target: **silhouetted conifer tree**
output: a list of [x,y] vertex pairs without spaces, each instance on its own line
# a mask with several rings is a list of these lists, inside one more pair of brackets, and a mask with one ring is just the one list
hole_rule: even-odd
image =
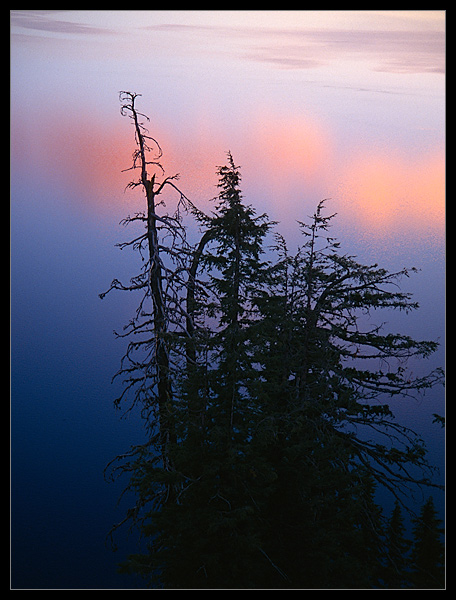
[[411,546],[410,541],[405,538],[405,528],[401,508],[397,499],[386,530],[386,546],[387,552],[385,558],[386,562],[383,573],[383,579],[385,587],[390,588],[399,588],[410,587],[409,579],[410,579],[408,554]]
[[411,555],[412,572],[411,576],[413,587],[421,589],[443,589],[445,585],[444,556],[444,549],[442,538],[444,531],[442,527],[442,521],[438,518],[432,497],[431,496],[423,506],[419,516],[414,519],[413,538],[413,543]]

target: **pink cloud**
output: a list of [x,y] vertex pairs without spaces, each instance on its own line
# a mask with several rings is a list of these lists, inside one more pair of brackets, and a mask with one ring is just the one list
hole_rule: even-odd
[[403,153],[393,150],[382,152],[370,152],[367,148],[364,153],[360,152],[350,159],[340,174],[338,194],[343,209],[356,216],[364,227],[381,235],[389,232],[414,228],[443,228],[445,216],[445,160],[442,152],[435,149],[426,154],[411,159]]

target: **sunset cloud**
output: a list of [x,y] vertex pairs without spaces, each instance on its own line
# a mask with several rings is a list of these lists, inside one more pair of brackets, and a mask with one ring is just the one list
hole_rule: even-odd
[[96,34],[96,35],[113,33],[105,28],[97,27],[81,23],[73,22],[69,20],[58,20],[49,17],[51,14],[59,11],[31,11],[11,10],[11,25],[15,27],[43,32],[65,34]]
[[339,176],[338,194],[340,203],[349,214],[356,214],[357,219],[369,230],[382,234],[408,228],[413,227],[443,228],[445,216],[445,162],[443,154],[435,150],[414,159],[391,149],[386,152],[371,152],[366,148],[365,151],[354,156],[344,167]]
[[[299,26],[292,28],[254,26],[231,26],[200,24],[186,24],[174,23],[145,26],[146,30],[185,36],[194,43],[203,42],[205,38],[210,37],[225,41],[230,40],[233,44],[232,50],[247,60],[255,61],[286,69],[313,69],[344,59],[370,61],[372,70],[385,72],[416,73],[424,72],[445,73],[445,34],[443,30],[419,29],[420,21],[412,21],[414,30],[372,28],[359,30],[326,27],[321,29],[313,27]],[[304,10],[301,17],[304,21],[306,17]]]
[[[246,55],[250,59],[273,64],[286,68],[306,69],[331,63],[343,57],[347,59],[370,60],[373,65],[373,70],[391,72],[411,73],[422,72],[436,72],[443,73],[445,69],[445,37],[443,32],[433,31],[398,31],[370,30],[358,31],[336,30],[318,31],[302,29],[294,31],[277,31],[268,33],[272,41],[271,45],[259,47]],[[273,43],[274,38],[280,39],[280,43]]]

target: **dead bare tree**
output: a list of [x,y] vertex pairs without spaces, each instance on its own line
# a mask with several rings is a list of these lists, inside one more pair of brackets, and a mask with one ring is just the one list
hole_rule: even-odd
[[[195,293],[195,258],[187,241],[182,219],[184,213],[198,214],[198,210],[176,185],[178,175],[157,179],[165,174],[161,164],[162,150],[157,140],[150,136],[145,124],[150,119],[136,108],[136,99],[141,95],[123,90],[119,95],[122,115],[128,117],[134,126],[136,147],[132,156],[132,165],[124,171],[139,171],[139,177],[128,184],[128,188],[143,188],[147,209],[121,221],[125,226],[133,222],[144,223],[145,232],[129,241],[117,245],[122,249],[129,246],[141,253],[142,270],[125,285],[115,278],[106,292],[100,294],[101,299],[113,289],[143,292],[135,315],[117,336],[130,339],[116,376],[123,379],[124,389],[115,402],[117,408],[127,402],[129,411],[139,404],[149,435],[147,444],[136,446],[129,452],[113,460],[117,465],[111,472],[134,471],[133,463],[150,446],[164,471],[173,471],[170,447],[176,440],[175,424],[173,417],[173,372],[182,367],[182,363],[190,359],[187,341],[194,333],[193,317],[186,309]],[[178,194],[172,214],[156,212],[164,205],[161,195],[167,188]],[[158,494],[167,498],[173,497],[173,486],[169,483]]]

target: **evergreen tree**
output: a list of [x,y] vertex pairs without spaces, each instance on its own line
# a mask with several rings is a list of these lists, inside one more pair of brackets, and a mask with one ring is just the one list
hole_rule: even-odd
[[[424,445],[413,432],[396,423],[384,399],[386,395],[407,395],[435,384],[441,376],[439,369],[426,377],[412,380],[405,370],[403,361],[412,356],[428,356],[437,346],[431,342],[418,342],[399,334],[381,334],[381,327],[360,328],[360,311],[367,313],[380,308],[412,310],[418,306],[393,285],[409,272],[405,269],[392,274],[376,265],[364,266],[351,257],[340,253],[338,243],[327,234],[333,215],[325,216],[322,201],[309,224],[300,223],[306,240],[295,256],[290,257],[283,238],[277,237],[278,261],[270,267],[270,287],[257,300],[262,317],[257,326],[257,347],[258,379],[252,391],[262,399],[262,420],[259,427],[269,432],[269,447],[262,451],[270,457],[277,476],[277,491],[270,502],[269,543],[266,550],[289,576],[294,585],[302,587],[328,586],[369,587],[378,582],[381,539],[378,509],[373,501],[366,502],[376,484],[407,493],[411,480],[410,467],[426,468]],[[431,480],[423,475],[422,484]],[[372,558],[363,565],[367,554]]]
[[264,268],[262,261],[263,240],[270,226],[265,215],[256,218],[254,209],[242,203],[239,168],[234,164],[232,156],[228,152],[228,165],[218,169],[220,191],[215,215],[208,221],[212,239],[207,248],[204,264],[210,275],[209,286],[213,295],[213,302],[210,311],[217,323],[214,329],[212,364],[212,377],[218,402],[216,410],[217,422],[224,414],[226,422],[226,434],[229,447],[239,433],[242,438],[248,430],[249,412],[252,408],[245,396],[244,388],[248,379],[256,376],[249,349],[249,331],[256,314],[253,298],[261,287]]
[[[320,202],[310,225],[301,225],[307,241],[294,258],[290,258],[281,242],[282,259],[271,267],[272,286],[257,302],[262,314],[261,331],[271,331],[272,337],[258,337],[258,358],[260,378],[265,384],[259,393],[268,397],[270,379],[280,383],[272,400],[277,414],[282,419],[310,410],[323,419],[333,435],[343,441],[361,464],[369,465],[372,476],[379,484],[403,486],[406,490],[411,475],[404,471],[409,463],[426,468],[423,444],[413,433],[395,422],[385,399],[395,395],[413,395],[440,382],[443,375],[440,368],[423,377],[413,378],[404,365],[410,357],[428,357],[437,347],[437,342],[415,341],[408,336],[381,332],[382,326],[369,327],[360,324],[361,316],[379,309],[411,311],[419,307],[408,294],[398,291],[397,283],[413,269],[390,273],[376,265],[364,266],[353,257],[340,254],[338,242],[325,234],[334,215],[322,216],[324,202]],[[355,427],[384,433],[384,443],[374,443],[355,434]],[[403,473],[391,471],[391,464],[401,465]]]
[[413,538],[413,545],[411,554],[412,566],[412,578],[413,586],[420,589],[443,589],[445,585],[444,554],[444,547],[442,541],[442,536],[444,532],[442,525],[442,521],[438,518],[432,497],[429,498],[422,508],[419,517],[414,519]]
[[387,551],[386,558],[386,562],[383,575],[384,585],[388,588],[400,588],[409,587],[408,558],[408,553],[410,549],[410,543],[405,537],[405,529],[404,522],[399,502],[396,499],[394,507],[386,532],[386,545]]

